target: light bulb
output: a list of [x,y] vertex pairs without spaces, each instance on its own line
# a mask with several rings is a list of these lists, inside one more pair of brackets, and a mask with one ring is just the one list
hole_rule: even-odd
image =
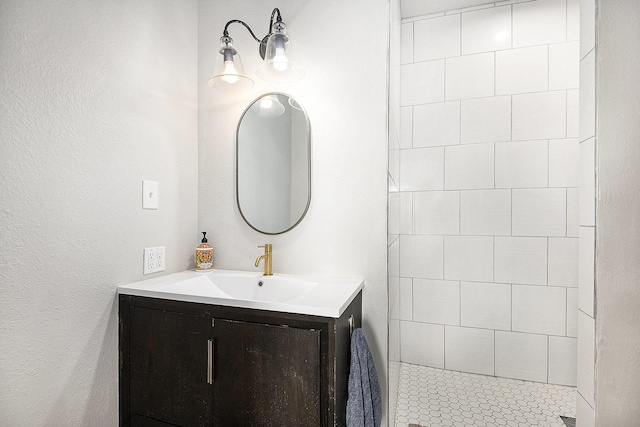
[[232,61],[226,61],[224,62],[225,66],[224,71],[222,76],[221,79],[230,84],[235,84],[238,80],[238,73],[236,69],[235,70],[234,62]]
[[285,71],[288,67],[288,60],[285,54],[285,49],[283,48],[277,48],[273,60],[273,68],[278,71]]
[[269,97],[263,97],[260,101],[260,107],[263,109],[270,109],[273,105],[273,100]]

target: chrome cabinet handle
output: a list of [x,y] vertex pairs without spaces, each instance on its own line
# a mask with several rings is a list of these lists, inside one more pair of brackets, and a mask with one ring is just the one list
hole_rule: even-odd
[[350,336],[351,336],[355,328],[355,320],[353,315],[350,315],[348,319],[349,325],[349,330]]
[[213,338],[208,340],[207,344],[208,348],[208,352],[207,373],[207,383],[209,384],[213,384],[214,377],[213,372],[213,367],[214,357],[213,353],[214,347],[214,340]]

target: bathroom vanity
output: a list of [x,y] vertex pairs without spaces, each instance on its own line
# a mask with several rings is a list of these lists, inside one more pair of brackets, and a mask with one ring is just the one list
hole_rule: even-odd
[[119,351],[120,426],[344,426],[350,358],[350,331],[361,324],[362,280],[316,278],[276,275],[269,278],[253,273],[215,271],[207,274],[184,272],[119,287]]

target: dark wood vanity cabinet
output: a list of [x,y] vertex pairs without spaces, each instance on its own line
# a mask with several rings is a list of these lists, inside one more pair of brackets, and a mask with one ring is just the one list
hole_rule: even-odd
[[355,327],[361,324],[361,292],[339,318],[324,317],[265,311],[124,295],[119,296],[119,354],[120,426],[225,426],[344,426],[350,357],[350,332],[349,317],[353,316]]

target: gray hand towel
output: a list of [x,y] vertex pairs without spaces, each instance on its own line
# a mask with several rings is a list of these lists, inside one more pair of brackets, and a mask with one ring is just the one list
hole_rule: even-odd
[[351,339],[351,360],[348,387],[348,396],[346,412],[346,427],[377,427],[381,426],[382,410],[381,392],[378,377],[371,352],[362,329],[354,329]]

